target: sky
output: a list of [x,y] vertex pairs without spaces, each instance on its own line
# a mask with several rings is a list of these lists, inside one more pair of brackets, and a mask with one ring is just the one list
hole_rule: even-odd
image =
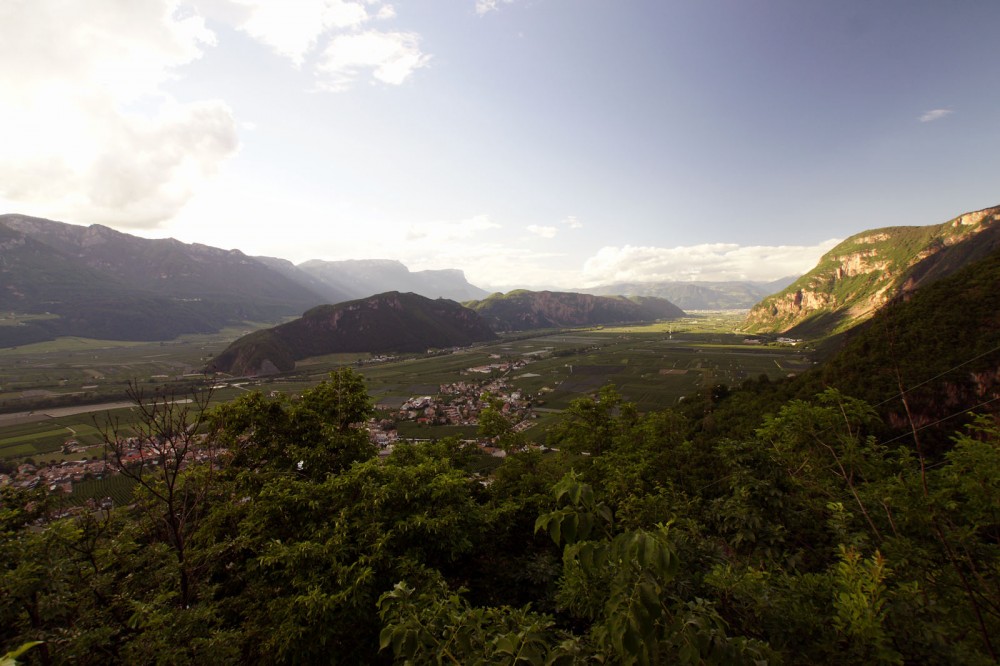
[[490,289],[525,287],[567,288],[659,280],[771,280],[805,272],[839,240],[873,227],[938,224],[960,214],[1000,203],[1000,52],[995,37],[1000,1],[894,0],[225,0],[0,0],[0,210],[79,224],[98,223],[147,238],[169,237],[293,261],[394,258],[415,270],[459,267],[473,284]]

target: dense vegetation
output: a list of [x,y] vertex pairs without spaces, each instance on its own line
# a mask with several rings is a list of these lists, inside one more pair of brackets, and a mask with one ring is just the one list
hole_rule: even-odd
[[[512,663],[941,663],[993,663],[1000,621],[1000,429],[984,419],[955,436],[952,448],[932,458],[911,440],[887,446],[870,434],[879,416],[868,404],[833,390],[785,404],[743,439],[710,439],[695,416],[719,394],[692,401],[688,410],[639,414],[610,387],[572,404],[550,442],[559,451],[513,453],[486,479],[471,474],[478,452],[451,442],[401,446],[380,461],[355,423],[369,415],[370,403],[359,375],[344,369],[297,400],[251,393],[198,419],[211,441],[229,451],[221,467],[197,466],[182,472],[168,464],[139,480],[133,506],[29,527],[50,508],[45,500],[4,490],[0,527],[0,651],[34,640],[45,641],[22,657],[32,663]],[[190,433],[181,423],[152,414],[150,434]]]
[[[889,306],[824,366],[789,381],[747,380],[739,390],[716,384],[686,398],[676,408],[641,413],[610,385],[570,403],[547,438],[550,449],[526,450],[497,403],[481,420],[481,433],[511,452],[500,465],[485,464],[479,449],[450,440],[398,446],[387,458],[377,456],[360,424],[372,413],[363,378],[344,368],[296,398],[250,393],[205,412],[168,401],[146,408],[137,429],[162,444],[156,466],[122,469],[135,487],[131,505],[56,519],[53,498],[9,488],[0,489],[0,654],[41,640],[20,657],[30,663],[261,663],[568,664],[747,663],[996,663],[1000,650],[1000,432],[997,414],[999,253]],[[217,451],[216,464],[180,465],[192,445]],[[112,427],[107,432],[111,457],[119,457],[125,446]]]

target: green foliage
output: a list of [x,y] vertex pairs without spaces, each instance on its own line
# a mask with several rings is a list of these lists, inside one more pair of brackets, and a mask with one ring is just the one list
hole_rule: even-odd
[[[210,416],[211,427],[217,441],[231,452],[234,472],[254,472],[289,473],[317,480],[346,469],[354,462],[372,457],[374,450],[362,425],[374,413],[361,376],[348,367],[330,373],[329,379],[304,392],[299,400],[294,401],[282,395],[268,398],[257,392],[249,393],[230,403],[219,406]],[[243,479],[252,484],[256,482],[253,477],[244,474]]]
[[[755,383],[768,399],[713,389],[675,411],[641,414],[612,387],[572,405],[553,437],[559,451],[512,451],[496,469],[471,471],[478,453],[453,440],[398,446],[388,458],[376,458],[359,423],[372,412],[362,378],[346,369],[294,398],[249,393],[209,413],[206,443],[229,452],[211,465],[176,466],[177,475],[145,479],[130,505],[58,519],[43,493],[0,488],[0,652],[44,640],[22,658],[30,663],[77,664],[395,663],[486,664],[993,663],[1000,620],[1000,430],[990,418],[976,419],[937,459],[926,458],[919,447],[891,448],[877,439],[881,424],[869,404],[832,389],[807,399],[785,399],[782,385]],[[721,419],[734,404],[757,412],[707,428],[707,416]],[[153,417],[146,425],[194,436],[195,430]],[[764,419],[760,407],[771,400],[778,404]]]
[[574,663],[573,657],[575,641],[555,629],[552,618],[532,612],[527,608],[473,608],[460,594],[452,593],[442,581],[436,581],[427,592],[419,592],[402,581],[379,599],[379,613],[385,626],[380,635],[380,650],[391,650],[396,660],[405,664],[435,663],[462,666],[488,665],[537,666]]
[[573,400],[564,412],[562,421],[557,429],[553,432],[552,439],[555,444],[576,452],[583,452],[597,456],[614,447],[618,438],[634,426],[638,417],[634,404],[626,402],[614,386],[609,384],[602,387],[596,397],[581,398]]
[[502,411],[503,403],[498,399],[492,398],[487,395],[484,399],[489,405],[482,409],[478,416],[478,428],[477,433],[478,437],[493,441],[506,451],[520,449],[524,443],[524,439],[522,435],[514,430],[514,425]]

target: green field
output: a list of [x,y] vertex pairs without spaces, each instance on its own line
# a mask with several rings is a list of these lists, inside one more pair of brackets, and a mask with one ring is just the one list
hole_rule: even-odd
[[101,479],[89,479],[73,485],[73,490],[65,502],[70,505],[80,505],[90,499],[99,501],[106,497],[110,497],[116,506],[123,506],[131,503],[136,484],[134,479],[121,475],[111,475]]
[[[415,395],[436,395],[442,383],[482,381],[490,375],[469,372],[469,368],[516,359],[528,360],[526,365],[504,377],[510,385],[530,396],[541,417],[528,434],[539,437],[573,399],[595,393],[610,382],[642,412],[663,409],[699,389],[721,383],[735,386],[765,374],[772,379],[804,371],[812,365],[808,352],[800,348],[743,344],[744,336],[736,332],[743,314],[714,311],[654,325],[538,333],[532,337],[523,335],[440,355],[415,355],[384,363],[367,363],[368,354],[334,354],[300,361],[294,373],[264,378],[219,381],[211,399],[214,405],[256,390],[294,395],[318,383],[334,368],[350,364],[365,376],[372,398],[398,402]],[[102,441],[95,419],[101,424],[107,417],[102,411],[47,418],[43,405],[50,400],[72,401],[81,393],[91,402],[124,400],[126,383],[132,379],[148,394],[158,390],[182,393],[192,387],[213,383],[194,372],[248,328],[234,328],[209,336],[189,336],[165,343],[121,343],[73,338],[0,351],[0,413],[0,442],[0,459],[34,458],[63,460],[80,454],[61,454],[61,445],[71,437],[85,445]],[[402,424],[400,434],[408,438],[472,437],[476,428],[433,427]],[[110,413],[127,427],[134,415],[128,408]],[[9,413],[24,410],[22,415],[13,419]]]
[[0,316],[0,326],[19,326],[28,322],[60,319],[58,315],[50,314],[7,313],[7,314]]

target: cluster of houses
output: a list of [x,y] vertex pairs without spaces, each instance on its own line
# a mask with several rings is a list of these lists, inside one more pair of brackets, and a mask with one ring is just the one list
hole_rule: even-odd
[[[120,460],[112,460],[112,456],[71,461],[53,462],[47,465],[26,463],[19,465],[13,474],[0,474],[0,487],[9,484],[19,488],[32,489],[42,486],[53,492],[72,493],[72,484],[91,478],[99,479],[118,472],[118,463],[125,467],[136,466],[142,464],[156,466],[160,464],[161,455],[170,444],[136,438],[130,438],[122,441]],[[201,446],[190,446],[184,453],[180,462],[181,469],[192,463],[210,460],[221,452]],[[168,457],[173,453],[168,451]]]
[[32,489],[41,486],[45,487],[51,492],[61,492],[70,493],[72,489],[72,484],[80,482],[88,478],[99,478],[110,472],[110,466],[103,460],[78,460],[76,461],[65,461],[48,465],[37,465],[29,463],[23,463],[11,474],[0,474],[0,487],[9,484],[19,488]]
[[[532,410],[531,400],[520,391],[511,387],[506,379],[512,371],[522,368],[530,361],[522,360],[502,360],[495,355],[496,362],[468,368],[464,375],[490,375],[480,380],[473,379],[440,385],[437,396],[414,396],[395,406],[381,404],[377,406],[388,413],[382,419],[371,419],[366,425],[371,440],[383,455],[387,455],[398,440],[397,424],[402,421],[413,421],[420,424],[439,425],[476,426],[482,410],[499,402],[501,412],[511,421],[517,433],[532,427],[537,416]],[[53,462],[48,465],[23,464],[10,474],[0,473],[0,486],[11,484],[23,488],[45,487],[52,492],[71,492],[73,483],[117,473],[119,466],[158,465],[166,444],[146,439],[131,438],[123,440],[120,455],[113,460],[111,456],[73,461]],[[184,454],[181,466],[210,460],[221,452],[193,441]],[[488,452],[503,455],[487,442],[478,442]],[[392,357],[380,357],[374,362],[384,362]]]
[[[520,369],[528,363],[524,359],[467,368],[465,374],[491,374],[490,378],[477,381],[473,380],[441,384],[437,395],[413,396],[397,406],[381,403],[376,406],[387,413],[386,418],[370,420],[367,425],[372,443],[376,445],[383,455],[388,455],[394,443],[400,439],[396,427],[399,422],[410,421],[429,426],[440,425],[477,426],[480,412],[499,400],[501,412],[511,421],[516,432],[521,432],[533,426],[536,415],[532,410],[532,401],[519,390],[511,387],[506,378],[512,370]],[[490,449],[488,442],[479,442],[486,449]]]

